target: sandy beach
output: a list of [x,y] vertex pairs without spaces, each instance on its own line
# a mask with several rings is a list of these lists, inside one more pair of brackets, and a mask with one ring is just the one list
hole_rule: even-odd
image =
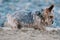
[[60,40],[60,32],[59,31],[47,32],[43,32],[39,30],[36,30],[32,28],[23,28],[19,30],[4,30],[0,29],[0,40]]

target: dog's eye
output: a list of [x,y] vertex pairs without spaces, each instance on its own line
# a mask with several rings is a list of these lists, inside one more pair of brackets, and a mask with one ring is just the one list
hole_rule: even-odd
[[49,16],[49,18],[53,18],[53,16]]

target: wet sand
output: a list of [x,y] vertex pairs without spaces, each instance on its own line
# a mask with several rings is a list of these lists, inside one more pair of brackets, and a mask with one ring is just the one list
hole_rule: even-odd
[[39,30],[36,30],[32,28],[23,28],[19,30],[4,30],[0,29],[0,40],[60,40],[60,31],[52,32],[43,32]]

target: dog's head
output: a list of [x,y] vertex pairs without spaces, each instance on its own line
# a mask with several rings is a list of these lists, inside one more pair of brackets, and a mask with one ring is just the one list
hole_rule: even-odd
[[43,10],[42,13],[38,12],[37,17],[38,15],[41,19],[41,23],[45,25],[49,25],[53,24],[54,20],[53,22],[54,17],[53,14],[53,10],[52,10],[54,6],[55,5],[51,5],[50,7]]

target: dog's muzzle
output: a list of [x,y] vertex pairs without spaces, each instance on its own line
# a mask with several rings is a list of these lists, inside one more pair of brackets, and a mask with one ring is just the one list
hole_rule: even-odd
[[54,22],[55,21],[52,21],[52,25]]

